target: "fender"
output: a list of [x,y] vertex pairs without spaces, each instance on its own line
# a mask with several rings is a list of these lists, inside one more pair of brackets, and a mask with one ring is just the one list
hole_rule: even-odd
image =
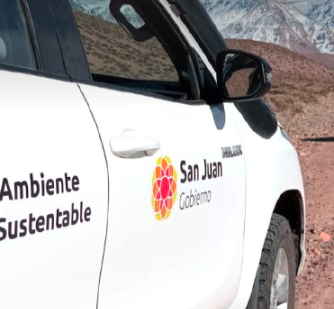
[[[247,182],[246,210],[244,236],[244,257],[238,293],[235,302],[231,308],[245,308],[251,294],[263,246],[271,218],[281,197],[286,192],[295,192],[301,197],[301,211],[299,211],[300,217],[301,227],[298,232],[299,233],[301,257],[299,264],[299,274],[303,265],[305,256],[304,239],[305,209],[304,210],[305,200],[302,176],[297,153],[293,146],[282,133],[280,129],[269,140],[263,138],[254,132],[243,119],[241,115],[237,113],[236,118],[243,141],[243,150],[245,154],[247,177]],[[282,211],[282,205],[279,210]],[[290,203],[287,207],[291,207]]]

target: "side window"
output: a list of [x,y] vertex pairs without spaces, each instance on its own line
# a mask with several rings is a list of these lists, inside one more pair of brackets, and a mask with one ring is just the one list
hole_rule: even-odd
[[31,69],[36,69],[36,63],[28,29],[26,16],[24,14],[23,9],[19,0],[0,0],[0,63]]
[[[156,37],[154,36],[140,40],[136,40],[120,25],[116,22],[116,18],[110,13],[109,6],[109,1],[102,2],[98,2],[91,0],[86,1],[70,0],[73,10],[74,16],[78,25],[92,75],[104,75],[112,77],[124,78],[139,81],[152,81],[179,82],[179,76],[170,58]],[[145,22],[139,16],[131,5],[124,5],[122,12],[127,18],[133,27],[137,29],[145,26]]]

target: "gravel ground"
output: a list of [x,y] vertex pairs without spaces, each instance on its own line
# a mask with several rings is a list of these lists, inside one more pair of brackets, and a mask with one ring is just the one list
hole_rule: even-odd
[[[307,258],[303,271],[297,281],[296,300],[296,309],[334,309],[334,303],[334,191],[334,93],[331,93],[315,108],[304,115],[308,129],[300,133],[300,135],[291,135],[298,152],[302,168],[306,194],[307,216],[306,238]],[[293,123],[286,129],[294,132]]]

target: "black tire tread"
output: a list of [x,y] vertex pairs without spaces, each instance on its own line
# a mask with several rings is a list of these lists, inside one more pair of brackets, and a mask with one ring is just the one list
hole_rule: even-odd
[[280,247],[284,247],[287,253],[289,262],[289,309],[294,309],[295,280],[294,279],[296,266],[295,255],[295,248],[293,235],[289,223],[286,218],[277,214],[273,214],[263,248],[259,268],[257,279],[258,279],[256,296],[253,292],[251,297],[256,297],[256,309],[270,309],[270,293],[274,264],[275,266],[276,255]]

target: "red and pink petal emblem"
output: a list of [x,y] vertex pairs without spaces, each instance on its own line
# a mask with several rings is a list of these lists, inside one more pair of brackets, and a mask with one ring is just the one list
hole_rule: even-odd
[[156,219],[160,221],[165,220],[170,216],[172,208],[175,202],[177,193],[177,173],[169,157],[160,157],[157,161],[157,166],[153,174],[152,185],[153,185],[152,198],[152,207],[155,213]]

